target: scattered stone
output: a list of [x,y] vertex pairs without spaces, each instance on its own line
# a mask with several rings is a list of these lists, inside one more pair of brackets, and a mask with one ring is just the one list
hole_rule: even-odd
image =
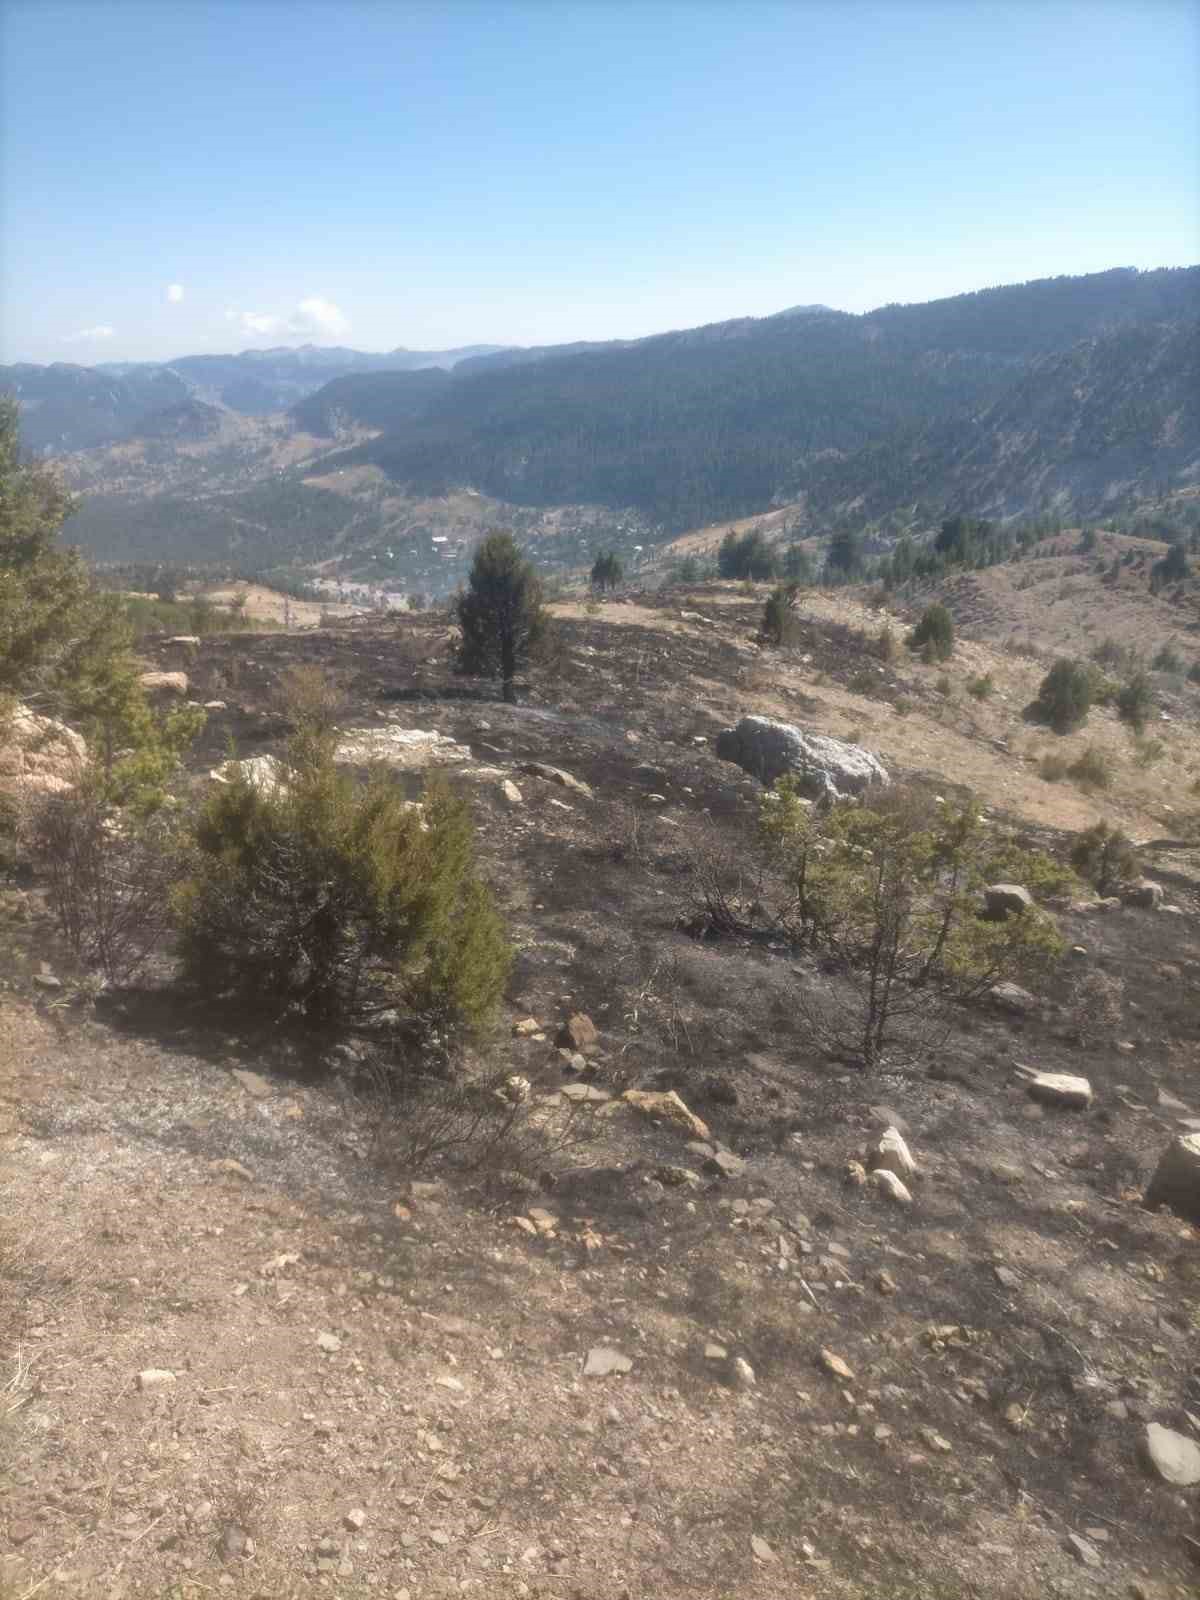
[[881,1269],[878,1273],[875,1281],[878,1292],[887,1295],[892,1295],[898,1292],[898,1285],[890,1273],[885,1269]]
[[582,1375],[593,1377],[605,1377],[615,1374],[626,1374],[630,1372],[633,1364],[631,1359],[615,1348],[604,1346],[596,1346],[588,1351]]
[[316,1342],[319,1349],[327,1353],[337,1353],[341,1348],[341,1339],[331,1332],[322,1332],[317,1337]]
[[1147,1426],[1144,1439],[1144,1449],[1150,1465],[1164,1481],[1179,1487],[1190,1487],[1200,1483],[1200,1446],[1186,1436],[1151,1421]]
[[365,1510],[357,1508],[349,1511],[344,1518],[345,1524],[351,1531],[360,1532],[366,1526],[367,1516]]
[[529,1101],[532,1086],[528,1078],[519,1074],[513,1074],[506,1077],[499,1091],[502,1099],[512,1104],[521,1104]]
[[274,1090],[270,1081],[258,1073],[245,1069],[233,1069],[231,1073],[232,1078],[253,1097],[260,1099],[270,1096]]
[[893,1128],[907,1138],[910,1131],[907,1121],[890,1106],[883,1104],[875,1104],[868,1108],[867,1114],[872,1124],[877,1127],[886,1130]]
[[1003,1265],[996,1265],[993,1270],[997,1281],[1004,1287],[1010,1290],[1017,1290],[1021,1285],[1021,1279],[1018,1273]]
[[230,758],[209,772],[210,781],[223,785],[231,785],[236,782],[243,781],[259,794],[268,795],[284,792],[287,787],[286,779],[288,770],[284,763],[273,755],[262,755],[241,760]]
[[406,729],[395,726],[381,728],[348,728],[341,733],[334,754],[335,761],[340,764],[361,767],[380,765],[403,770],[458,764],[472,760],[470,750],[435,730]]
[[19,1546],[29,1541],[37,1533],[37,1524],[31,1520],[20,1519],[9,1522],[8,1531],[9,1541],[14,1545]]
[[755,1387],[757,1381],[755,1372],[750,1363],[741,1357],[735,1357],[731,1363],[730,1372],[734,1387],[743,1390]]
[[502,784],[502,792],[505,799],[510,805],[515,807],[523,804],[523,797],[517,785],[510,780],[504,780]]
[[704,1353],[705,1360],[722,1362],[728,1359],[728,1352],[725,1346],[711,1341],[705,1344]]
[[1036,999],[1029,991],[1014,983],[1006,981],[992,986],[988,991],[990,999],[997,1008],[1012,1014],[1026,1014],[1036,1006]]
[[725,1151],[716,1151],[704,1159],[704,1169],[709,1175],[732,1180],[745,1175],[746,1161],[731,1152]]
[[854,1381],[855,1375],[853,1371],[843,1358],[827,1348],[822,1348],[820,1352],[820,1360],[826,1371],[831,1375],[845,1381],[850,1382]]
[[895,1173],[886,1168],[878,1168],[870,1174],[870,1181],[873,1186],[881,1190],[895,1203],[902,1206],[912,1206],[913,1200],[911,1192]]
[[145,1391],[166,1386],[176,1382],[176,1374],[171,1370],[149,1368],[138,1373],[137,1382],[139,1390]]
[[1100,1553],[1090,1541],[1077,1534],[1071,1533],[1066,1536],[1066,1547],[1084,1565],[1095,1568],[1102,1565],[1102,1559]]
[[867,1181],[867,1169],[861,1162],[851,1160],[846,1165],[843,1177],[845,1184],[856,1187],[863,1187]]
[[222,1559],[228,1561],[245,1558],[247,1554],[248,1537],[244,1529],[236,1524],[229,1524],[223,1530],[220,1541],[220,1552]]
[[563,770],[541,762],[534,761],[523,764],[519,770],[531,776],[538,777],[590,799],[594,798],[593,791],[589,785]]
[[655,1122],[671,1124],[684,1130],[694,1139],[707,1140],[709,1136],[708,1126],[690,1110],[675,1091],[647,1091],[632,1089],[623,1093],[622,1100]]
[[219,1158],[209,1162],[209,1167],[212,1172],[238,1178],[247,1182],[253,1182],[253,1175],[251,1171],[238,1161],[230,1158]]
[[697,1189],[702,1186],[702,1180],[699,1174],[685,1167],[665,1164],[653,1169],[653,1177],[667,1187]]
[[150,671],[141,674],[139,680],[140,686],[150,694],[157,693],[171,694],[186,697],[188,692],[189,682],[187,674],[181,671],[169,672]]
[[580,1104],[601,1104],[611,1101],[611,1094],[590,1084],[572,1083],[564,1085],[557,1093],[564,1099],[571,1103]]
[[776,1554],[767,1541],[758,1535],[753,1535],[750,1540],[753,1557],[764,1564],[769,1564],[775,1562],[777,1558]]
[[1200,1132],[1183,1133],[1174,1139],[1161,1156],[1144,1198],[1144,1206],[1151,1209],[1167,1205],[1179,1218],[1200,1224]]
[[931,1427],[922,1427],[919,1431],[922,1440],[928,1448],[939,1453],[952,1453],[953,1447],[951,1443]]
[[517,1037],[531,1037],[542,1032],[542,1025],[533,1018],[529,1017],[518,1021],[513,1025],[513,1034]]
[[720,731],[715,745],[718,759],[735,763],[769,789],[780,776],[789,775],[796,779],[800,793],[811,799],[834,801],[847,795],[857,795],[874,786],[886,787],[890,780],[886,770],[875,756],[860,746],[825,735],[807,733],[796,726],[757,716],[743,717],[735,727]]
[[581,1013],[574,1013],[566,1022],[560,1030],[556,1041],[558,1045],[576,1051],[583,1051],[597,1043],[599,1036],[598,1031],[588,1015]]
[[867,1165],[870,1171],[886,1170],[903,1179],[915,1173],[917,1169],[915,1161],[903,1137],[895,1127],[889,1127],[884,1132],[875,1146],[868,1154]]
[[1005,883],[997,883],[987,887],[984,891],[985,901],[985,916],[988,920],[1003,921],[1009,914],[1022,913],[1033,908],[1035,903],[1029,891],[1022,886]]
[[47,991],[58,991],[62,989],[62,982],[54,973],[44,972],[38,972],[33,975],[32,981],[35,986]]
[[1042,1103],[1073,1109],[1086,1109],[1091,1105],[1093,1094],[1091,1083],[1085,1078],[1068,1074],[1036,1072],[1028,1083],[1028,1094],[1034,1099]]

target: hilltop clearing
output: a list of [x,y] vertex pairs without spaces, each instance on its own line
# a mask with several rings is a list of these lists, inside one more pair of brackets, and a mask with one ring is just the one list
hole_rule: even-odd
[[[1099,905],[1084,887],[1047,901],[1071,952],[1033,988],[956,1006],[947,1036],[912,1066],[869,1076],[818,1049],[796,997],[838,987],[816,960],[754,930],[760,785],[714,753],[718,732],[754,712],[860,742],[925,792],[979,791],[991,826],[1063,855],[1077,830],[1103,817],[1145,840],[1197,801],[1200,687],[1182,682],[1150,766],[1107,708],[1054,747],[1099,746],[1113,769],[1103,792],[1037,776],[1050,735],[1022,720],[1046,664],[972,636],[939,666],[877,645],[886,616],[853,593],[803,595],[790,648],[765,650],[755,636],[767,587],[711,584],[555,609],[558,650],[521,679],[518,705],[452,671],[453,629],[438,613],[146,648],[149,665],[188,674],[190,698],[217,703],[190,759],[190,785],[224,759],[284,753],[278,685],[295,664],[315,664],[344,690],[350,759],[393,748],[396,782],[419,795],[418,729],[476,813],[481,860],[518,947],[503,1020],[470,1064],[527,1081],[512,1138],[472,1164],[450,1149],[416,1164],[414,1127],[374,1091],[369,1036],[330,1038],[159,987],[99,994],[68,963],[35,878],[3,889],[0,1106],[6,1138],[0,1294],[8,1497],[0,1573],[12,1594],[158,1600],[216,1592],[273,1600],[310,1596],[571,1600],[1099,1600],[1126,1594],[1180,1600],[1196,1593],[1196,1488],[1146,1463],[1151,1424],[1168,1430],[1184,1472],[1199,1435],[1197,1231],[1139,1202],[1163,1147],[1200,1118],[1200,860],[1194,847],[1145,853],[1162,909]],[[888,1126],[901,1131],[917,1164],[906,1206],[854,1169]],[[723,933],[699,922],[698,870],[720,864],[745,923]],[[1092,1103],[1074,1111],[1035,1097],[1019,1067],[1088,1078]],[[1081,1020],[1082,975],[1101,978],[1109,1010]]]

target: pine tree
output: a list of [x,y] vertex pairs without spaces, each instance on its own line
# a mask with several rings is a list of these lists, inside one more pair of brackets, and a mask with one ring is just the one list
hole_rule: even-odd
[[542,600],[542,583],[508,532],[494,532],[477,548],[466,588],[459,596],[456,607],[461,634],[457,669],[466,674],[501,678],[505,701],[515,701],[514,679],[518,670],[528,662],[545,635],[547,620]]

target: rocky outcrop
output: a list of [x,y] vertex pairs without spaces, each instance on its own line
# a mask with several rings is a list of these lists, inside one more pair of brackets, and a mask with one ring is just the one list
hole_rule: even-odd
[[388,725],[381,728],[354,728],[345,730],[340,736],[335,755],[337,763],[355,766],[370,766],[378,764],[397,769],[422,769],[426,767],[452,765],[470,760],[470,750],[435,730],[407,729]]
[[1176,1138],[1162,1155],[1144,1197],[1147,1208],[1166,1206],[1183,1219],[1200,1225],[1200,1133],[1189,1133]]
[[1034,907],[1033,897],[1024,886],[1005,883],[997,883],[988,886],[984,891],[985,902],[984,915],[988,920],[1003,921],[1010,914],[1019,914]]
[[87,759],[87,746],[82,736],[55,719],[38,715],[19,703],[7,718],[0,720],[0,792],[18,798],[31,798],[66,792],[74,786]]
[[187,674],[181,671],[148,671],[140,675],[139,682],[142,688],[149,694],[167,694],[186,698],[189,688],[189,680]]
[[818,801],[833,801],[865,792],[868,788],[886,786],[890,780],[885,768],[873,754],[859,746],[825,735],[808,733],[792,725],[750,715],[717,736],[716,749],[717,758],[734,763],[768,787],[783,775],[796,779],[801,794]]

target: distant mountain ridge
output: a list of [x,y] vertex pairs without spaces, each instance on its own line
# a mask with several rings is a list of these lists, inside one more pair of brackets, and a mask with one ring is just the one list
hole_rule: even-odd
[[584,511],[637,544],[786,505],[793,530],[820,533],[844,524],[933,526],[943,514],[1096,516],[1200,483],[1200,267],[1048,279],[857,315],[811,306],[636,339],[542,347],[380,355],[317,348],[182,358],[169,366],[0,368],[0,385],[18,389],[26,443],[72,453],[70,476],[85,498],[70,530],[97,555],[204,548],[207,560],[269,548],[272,561],[346,559],[378,546],[385,571],[410,537],[428,541],[443,506],[465,491],[518,528],[564,508]]

